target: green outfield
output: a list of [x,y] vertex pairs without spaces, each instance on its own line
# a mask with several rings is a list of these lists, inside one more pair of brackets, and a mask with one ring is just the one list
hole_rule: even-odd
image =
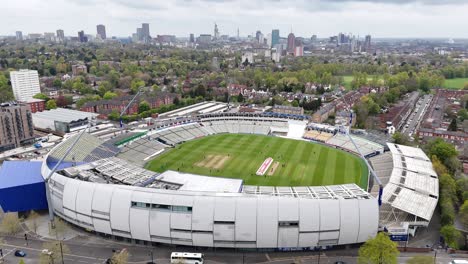
[[[358,157],[346,152],[314,143],[268,136],[240,134],[220,134],[194,140],[181,144],[150,161],[147,165],[147,169],[154,171],[161,172],[172,170],[197,174],[221,177],[242,178],[247,185],[280,186],[312,186],[355,183],[365,189],[367,186],[368,170],[364,162]],[[263,177],[255,174],[267,157],[272,157],[274,161]]]

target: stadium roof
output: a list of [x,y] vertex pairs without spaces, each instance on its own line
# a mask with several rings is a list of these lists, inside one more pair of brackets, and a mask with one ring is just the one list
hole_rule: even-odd
[[98,114],[93,113],[74,110],[61,108],[57,108],[52,110],[34,113],[32,118],[39,118],[48,119],[56,121],[68,123],[80,120],[88,119],[92,119],[97,118]]
[[215,192],[220,192],[239,193],[242,189],[243,181],[240,179],[235,179],[216,177],[204,176],[187,173],[183,173],[169,170],[163,173],[156,178],[158,180],[170,183],[182,185],[178,190],[185,191],[192,191]]
[[392,155],[394,167],[391,174],[389,182],[384,188],[383,197],[383,201],[389,204],[393,207],[424,219],[430,222],[438,200],[439,185],[437,175],[432,166],[432,163],[422,150],[416,148],[388,143],[389,148]]
[[39,183],[43,182],[44,180],[41,174],[42,161],[5,161],[2,166],[0,170],[0,189],[15,187],[25,185]]

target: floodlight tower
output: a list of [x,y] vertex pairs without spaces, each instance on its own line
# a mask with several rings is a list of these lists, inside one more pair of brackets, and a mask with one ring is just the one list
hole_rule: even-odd
[[[82,136],[90,126],[91,123],[89,123],[88,126],[79,133],[74,141],[71,145],[67,150],[64,155],[56,164],[49,173],[44,179],[45,186],[46,190],[46,196],[48,207],[49,215],[49,219],[51,224],[51,228],[55,228],[54,219],[54,215],[52,202],[49,184],[49,182],[52,176],[56,171],[78,142]],[[47,159],[45,162],[47,163]]]
[[[67,150],[64,155],[55,165],[49,173],[44,179],[44,181],[46,189],[46,196],[48,207],[49,215],[49,219],[51,224],[51,228],[55,228],[54,219],[54,214],[51,196],[49,184],[50,179],[65,159],[70,153],[76,145],[84,133],[86,133],[86,130],[91,127],[91,121],[86,128],[78,134],[76,138]],[[137,93],[132,99],[126,106],[121,113],[119,117],[120,119],[120,127],[122,128],[123,127],[122,116],[129,107],[140,93],[142,92],[142,87],[140,87]]]
[[145,86],[142,86],[138,88],[138,91],[128,104],[127,104],[121,112],[119,116],[119,123],[122,133],[123,125],[122,116],[124,115],[127,110],[138,96],[139,96],[142,91],[144,87]]
[[373,178],[379,185],[379,192],[378,201],[380,207],[382,203],[383,185],[381,181],[377,176],[375,172],[355,142],[350,133],[351,133],[351,127],[353,119],[353,110],[349,108],[350,115],[350,119],[348,129],[345,129],[345,133],[348,137],[365,163],[369,170]]

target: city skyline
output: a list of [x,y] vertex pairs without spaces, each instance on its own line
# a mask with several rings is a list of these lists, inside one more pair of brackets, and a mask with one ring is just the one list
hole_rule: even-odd
[[167,2],[142,1],[135,3],[125,0],[74,0],[70,1],[54,0],[46,7],[36,0],[29,0],[20,3],[10,2],[5,3],[4,23],[0,24],[0,35],[15,35],[15,31],[21,31],[25,34],[32,33],[55,32],[56,29],[64,29],[66,36],[74,35],[81,30],[88,34],[95,34],[97,24],[106,25],[107,36],[127,37],[135,32],[135,27],[144,22],[150,23],[152,36],[169,34],[187,38],[190,33],[198,34],[212,34],[214,22],[218,24],[220,35],[236,36],[238,27],[241,36],[254,35],[259,30],[266,34],[273,29],[279,29],[282,37],[286,37],[292,29],[296,36],[309,37],[316,34],[321,38],[335,35],[339,32],[351,32],[362,37],[368,34],[378,37],[457,38],[468,38],[468,34],[463,26],[463,19],[468,9],[468,2],[452,0],[442,4],[432,0],[335,0],[331,1],[317,0],[308,1],[300,0],[263,0],[254,2],[243,0],[178,0]]

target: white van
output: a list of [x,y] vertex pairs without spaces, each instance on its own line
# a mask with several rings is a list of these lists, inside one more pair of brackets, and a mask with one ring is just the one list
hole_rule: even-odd
[[202,264],[204,263],[203,254],[199,253],[176,252],[175,252],[171,252],[171,264]]

